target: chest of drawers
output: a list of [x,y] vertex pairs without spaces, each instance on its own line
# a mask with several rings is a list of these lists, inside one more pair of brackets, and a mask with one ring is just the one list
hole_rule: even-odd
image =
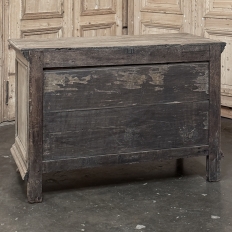
[[206,156],[207,175],[208,181],[218,181],[220,173],[220,59],[225,43],[205,39],[187,34],[158,35],[88,38],[75,38],[52,40],[11,40],[10,43],[16,52],[16,134],[15,143],[12,147],[11,151],[23,179],[27,179],[27,188],[28,202],[42,202],[42,174],[55,171],[63,171],[97,166],[144,162],[167,159],[176,159],[197,156]]

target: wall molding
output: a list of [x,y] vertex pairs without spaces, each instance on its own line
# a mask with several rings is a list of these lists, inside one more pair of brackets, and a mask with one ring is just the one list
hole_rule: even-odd
[[183,15],[183,6],[181,0],[179,0],[177,4],[172,4],[167,2],[169,1],[166,1],[166,3],[152,3],[152,4],[147,2],[147,0],[141,2],[141,12],[161,13],[174,14],[178,14]]
[[106,29],[110,28],[110,29],[115,31],[113,34],[112,32],[112,35],[116,35],[116,27],[116,22],[111,22],[109,23],[103,23],[95,24],[81,25],[80,27],[80,31],[81,37],[84,37],[84,32],[86,31],[95,30]]
[[169,30],[173,30],[177,31],[177,32],[181,30],[182,26],[182,25],[165,24],[155,23],[148,21],[142,21],[141,24],[141,26],[144,26],[148,28],[153,28],[162,29]]
[[[41,19],[56,18],[62,18],[63,16],[63,1],[65,0],[57,0],[57,4],[60,5],[58,11],[44,12],[38,12],[30,13],[26,11],[27,5],[27,0],[22,0],[22,19],[25,20]],[[34,0],[37,1],[39,0]]]
[[21,38],[26,38],[28,36],[34,35],[51,34],[57,34],[57,38],[63,37],[62,36],[62,27],[53,27],[49,28],[45,28],[33,29],[21,30]]
[[205,28],[205,32],[209,34],[210,35],[221,36],[225,36],[232,37],[232,28]]
[[112,14],[116,14],[116,0],[111,0],[111,2],[112,8],[105,8],[107,9],[102,8],[98,9],[99,8],[93,9],[88,9],[84,6],[86,6],[86,1],[90,1],[88,0],[84,0],[82,1],[81,2],[81,16],[88,16],[97,15]]
[[228,4],[225,0],[224,3],[220,0],[209,0],[209,10],[206,14],[204,18],[215,18],[228,19],[232,19],[232,13],[231,6],[232,4]]

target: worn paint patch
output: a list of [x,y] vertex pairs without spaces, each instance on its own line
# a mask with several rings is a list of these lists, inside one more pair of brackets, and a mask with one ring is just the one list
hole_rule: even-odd
[[153,85],[157,85],[159,86],[164,84],[164,74],[167,70],[167,68],[163,68],[165,67],[161,68],[157,71],[151,70],[149,72],[149,76],[151,77],[152,81],[148,82]]
[[123,88],[130,89],[138,89],[142,88],[142,84],[146,82],[146,76],[144,75],[139,75],[134,72],[115,72],[115,76],[117,76],[116,81],[113,83],[117,85],[122,85]]
[[203,126],[204,124],[204,129],[208,129],[209,127],[208,123],[209,125],[208,118],[208,112],[204,113],[207,115],[204,117]]
[[69,80],[69,84],[75,84],[73,83],[80,84],[88,84],[88,81],[92,80],[91,79],[91,75],[89,75],[87,76],[79,78],[81,77],[68,77]]
[[49,75],[44,74],[46,78],[45,79],[44,88],[45,92],[53,92],[61,90],[61,91],[63,90],[67,91],[68,90],[78,90],[78,89],[75,85],[75,87],[71,85],[78,84],[88,84],[88,82],[92,79],[90,78],[94,78],[93,76],[89,75],[81,77],[75,77],[64,74],[57,75],[56,73],[49,73]]
[[100,90],[95,88],[95,92],[102,93],[110,94],[117,93],[119,92],[117,91],[112,91]]
[[188,128],[184,126],[185,127],[181,128],[179,132],[183,140],[183,142],[194,141],[195,141],[198,136],[198,134],[195,128],[191,129],[193,128]]
[[163,91],[164,89],[164,87],[155,87],[154,90],[157,91]]
[[208,75],[209,77],[208,72],[207,70],[204,74],[205,75],[202,75],[198,76],[198,77],[195,81],[194,86],[197,87],[194,91],[201,92],[206,92],[208,95],[209,91]]

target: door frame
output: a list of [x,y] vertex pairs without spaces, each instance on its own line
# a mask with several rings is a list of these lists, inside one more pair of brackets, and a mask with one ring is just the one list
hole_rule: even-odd
[[3,82],[3,8],[4,4],[2,0],[1,2],[0,9],[0,124],[3,120],[3,104],[2,106],[3,100],[3,85],[4,87]]
[[3,121],[8,121],[8,119],[7,114],[8,116],[7,110],[8,110],[6,102],[6,91],[8,76],[8,49],[9,29],[9,0],[3,0],[1,1],[0,12],[0,19],[1,17],[0,26],[0,54],[2,58],[0,62],[1,62],[0,67],[0,123],[5,122]]

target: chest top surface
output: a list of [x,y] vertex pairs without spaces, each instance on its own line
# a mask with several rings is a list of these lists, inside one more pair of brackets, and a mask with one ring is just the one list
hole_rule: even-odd
[[164,46],[168,46],[201,45],[220,44],[225,47],[225,43],[189,34],[184,33],[180,33],[176,34],[172,34],[165,34],[130,36],[120,36],[102,37],[80,38],[72,38],[48,39],[39,39],[34,40],[24,39],[15,39],[9,40],[10,45],[16,50],[22,51],[38,50],[36,51],[47,50],[53,50],[59,49],[68,50],[72,49],[76,50],[84,48],[104,48],[121,47],[125,47]]

